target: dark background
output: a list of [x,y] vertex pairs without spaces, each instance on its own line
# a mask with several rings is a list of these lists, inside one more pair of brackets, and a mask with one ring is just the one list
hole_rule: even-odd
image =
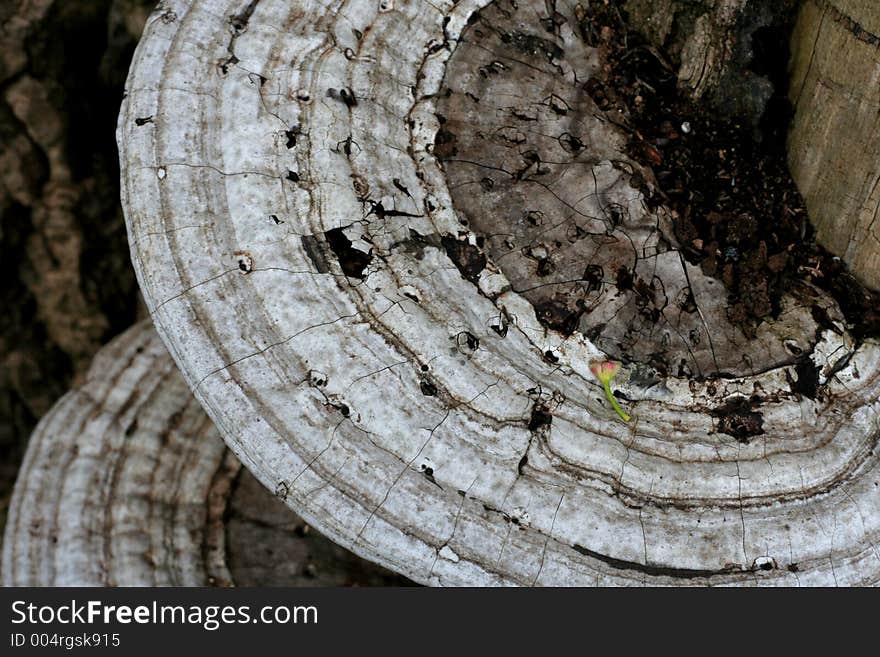
[[137,304],[136,282],[130,265],[119,196],[118,159],[114,131],[128,67],[143,25],[156,0],[39,0],[28,2],[1,0],[0,5],[0,262],[3,280],[0,286],[0,525],[2,531],[15,476],[29,436],[41,416],[84,374],[97,349],[136,320]]

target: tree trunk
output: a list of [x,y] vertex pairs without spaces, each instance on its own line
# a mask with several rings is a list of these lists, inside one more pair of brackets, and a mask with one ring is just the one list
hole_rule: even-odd
[[4,273],[0,296],[5,318],[0,324],[0,524],[2,528],[8,496],[29,435],[54,402],[84,375],[94,354],[106,341],[129,326],[135,317],[136,285],[127,256],[125,230],[118,202],[118,167],[112,125],[121,95],[126,67],[154,0],[4,0],[0,5],[0,244]]
[[789,161],[792,172],[805,199],[820,242],[843,259],[862,282],[873,289],[880,289],[880,4],[874,0],[804,0],[793,37],[793,58],[790,96],[796,110],[790,136]]

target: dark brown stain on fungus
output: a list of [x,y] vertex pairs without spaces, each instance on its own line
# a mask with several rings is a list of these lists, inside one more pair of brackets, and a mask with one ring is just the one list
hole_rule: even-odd
[[283,481],[279,481],[276,486],[274,492],[275,496],[282,500],[286,500],[289,495],[289,485]]
[[351,411],[348,405],[341,402],[331,403],[331,407],[338,411],[343,417],[347,418],[351,416]]
[[410,254],[420,260],[424,257],[424,250],[430,246],[439,250],[443,250],[442,240],[441,236],[435,233],[424,235],[411,228],[409,230],[410,238],[394,244],[394,248],[399,249],[408,254]]
[[327,375],[320,371],[316,370],[309,370],[308,375],[308,380],[310,386],[318,388],[324,387],[328,384],[328,379]]
[[446,158],[457,155],[456,142],[456,138],[453,133],[441,127],[436,134],[433,148],[433,152],[437,157]]
[[747,443],[752,437],[764,434],[763,425],[763,415],[754,409],[755,403],[743,397],[737,397],[710,411],[711,415],[719,420],[717,428],[718,432],[733,436],[738,442]]
[[545,57],[549,60],[562,58],[565,54],[563,49],[554,42],[531,33],[515,31],[506,35],[502,35],[502,40],[508,43],[522,54],[532,57]]
[[303,235],[301,238],[301,243],[306,254],[316,269],[318,273],[323,274],[330,272],[330,266],[322,250],[318,239],[311,235]]
[[327,97],[331,98],[340,102],[350,108],[357,106],[358,102],[354,93],[351,89],[343,88],[338,90],[330,87],[327,91]]
[[486,266],[487,260],[485,256],[477,246],[472,245],[466,240],[462,240],[449,236],[443,236],[441,242],[447,255],[465,279],[476,285],[479,283],[480,274]]
[[490,328],[502,338],[506,337],[508,330],[508,325],[503,322],[498,322],[490,324]]
[[582,308],[571,309],[566,300],[564,299],[548,299],[535,303],[536,315],[541,322],[553,329],[558,331],[563,334],[568,335],[572,334],[577,327],[581,316],[585,310]]
[[[590,11],[605,12],[613,24],[591,23],[581,9],[546,4],[543,0],[497,1],[472,14],[448,62],[437,102],[438,127],[432,153],[440,160],[457,214],[475,238],[466,247],[446,239],[443,246],[467,280],[475,280],[478,267],[495,266],[534,308],[538,321],[548,330],[566,336],[579,331],[615,360],[649,364],[658,374],[704,379],[750,375],[794,363],[815,345],[817,333],[809,315],[800,319],[809,303],[789,291],[783,307],[777,284],[785,283],[796,262],[785,248],[785,235],[768,236],[758,216],[725,207],[712,216],[697,181],[668,186],[674,177],[658,182],[658,172],[675,164],[671,149],[707,126],[658,121],[660,143],[642,138],[651,151],[637,153],[627,148],[633,137],[629,90],[640,85],[636,71],[623,80],[609,57],[629,34],[617,1],[589,4]],[[637,47],[617,54],[635,57],[654,78],[675,76],[667,57]],[[794,210],[782,218],[785,234],[803,225],[794,194],[783,194],[769,205]],[[785,349],[777,321],[802,324],[801,355]],[[707,231],[684,236],[678,226],[702,221]],[[684,203],[670,209],[663,199],[690,200],[695,216],[686,215]],[[565,22],[579,36],[563,40]],[[713,256],[694,260],[692,250]],[[730,163],[730,152],[719,163]]]
[[532,409],[528,425],[529,431],[535,432],[551,427],[553,417],[545,405],[535,405]]
[[246,31],[250,19],[260,1],[261,0],[252,0],[237,14],[229,15],[229,22],[236,34]]
[[392,181],[393,185],[400,191],[402,192],[408,197],[412,198],[412,197],[407,187],[401,183],[401,181],[397,178],[393,178]]
[[230,67],[238,64],[240,60],[233,54],[225,60],[219,62],[218,66],[224,76],[228,74]]
[[559,357],[551,350],[546,350],[543,354],[543,360],[550,364],[557,364],[559,361]]
[[433,468],[427,465],[422,464],[419,469],[422,475],[429,481],[433,484],[439,487],[441,486],[436,482],[434,476],[434,472]]
[[381,219],[388,217],[418,217],[423,216],[407,212],[393,209],[386,209],[381,201],[377,202],[366,200],[370,205],[370,210],[367,216],[374,215]]
[[346,139],[338,141],[331,150],[333,153],[342,154],[348,159],[362,151],[360,146],[350,134]]

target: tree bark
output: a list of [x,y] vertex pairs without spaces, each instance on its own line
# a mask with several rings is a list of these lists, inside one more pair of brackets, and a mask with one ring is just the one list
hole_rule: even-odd
[[792,173],[804,197],[819,240],[824,246],[844,260],[858,278],[869,287],[880,291],[880,4],[872,0],[804,0],[793,37],[793,59],[790,97],[796,109],[789,142],[789,160]]
[[654,44],[669,54],[675,64],[680,88],[694,100],[712,106],[718,114],[757,125],[771,97],[784,91],[775,88],[777,81],[754,72],[751,65],[754,58],[781,56],[774,53],[756,53],[755,38],[762,29],[786,33],[790,25],[792,12],[798,0],[627,0],[624,4],[633,26]]
[[0,244],[4,273],[0,296],[5,321],[0,322],[0,523],[2,527],[8,497],[29,435],[51,405],[85,374],[95,353],[104,343],[135,321],[136,285],[126,253],[126,235],[118,201],[118,168],[112,125],[122,93],[125,71],[154,0],[4,0],[0,9]]

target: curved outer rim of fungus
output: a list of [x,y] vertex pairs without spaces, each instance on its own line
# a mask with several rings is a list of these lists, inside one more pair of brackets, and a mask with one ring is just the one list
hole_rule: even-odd
[[[864,584],[880,580],[878,487],[880,348],[872,341],[854,345],[842,326],[823,331],[811,355],[823,390],[815,399],[792,392],[793,366],[710,382],[668,378],[646,388],[626,365],[617,380],[633,422],[617,422],[588,366],[607,357],[578,332],[567,338],[542,327],[528,301],[510,290],[502,273],[489,262],[471,283],[448,257],[441,240],[450,236],[477,244],[455,213],[442,171],[431,152],[439,126],[435,107],[447,60],[470,16],[486,2],[399,3],[380,11],[377,0],[294,4],[280,0],[163,1],[149,22],[133,63],[119,123],[123,197],[135,268],[151,315],[184,376],[234,452],[260,480],[324,533],[348,548],[422,583],[437,585]],[[746,426],[740,441],[725,433]],[[136,126],[139,116],[154,116],[152,123]]]

